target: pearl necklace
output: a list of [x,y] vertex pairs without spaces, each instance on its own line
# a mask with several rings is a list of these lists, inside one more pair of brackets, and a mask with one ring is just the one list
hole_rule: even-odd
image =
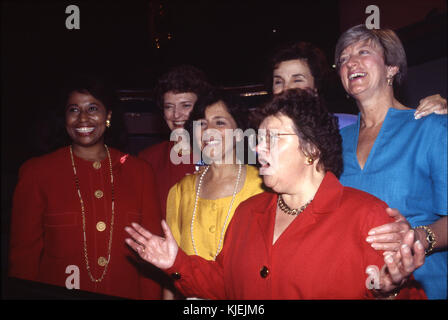
[[291,209],[284,201],[281,194],[278,197],[278,203],[277,201],[278,206],[281,210],[287,214],[292,215],[297,215],[303,212],[312,201],[313,199],[310,200],[298,209]]
[[82,222],[83,234],[83,245],[84,255],[86,266],[87,271],[91,281],[97,283],[102,281],[107,271],[107,269],[111,259],[111,253],[112,239],[114,220],[114,178],[112,170],[112,163],[110,154],[107,145],[104,145],[105,147],[109,162],[110,172],[111,190],[112,204],[109,241],[108,246],[108,257],[106,262],[104,268],[102,275],[97,279],[94,278],[91,272],[89,262],[87,249],[86,230],[86,226],[85,211],[84,202],[82,198],[79,185],[79,181],[76,170],[73,154],[72,146],[70,144],[70,153],[73,171],[74,172],[75,182],[77,193],[80,201],[81,209]]
[[[240,164],[239,166],[237,178],[233,194],[224,224],[223,224],[218,245],[217,251],[215,255],[213,260],[215,260],[221,248],[224,234],[226,225],[230,215],[231,209],[233,205],[236,195],[241,175],[242,165]],[[190,227],[191,237],[194,253],[198,255],[197,249],[196,249],[194,237],[193,233],[194,231],[194,222],[196,214],[197,206],[201,188],[203,179],[208,170],[211,166],[207,166],[201,175],[199,179],[198,188],[196,193],[195,202],[191,223]]]

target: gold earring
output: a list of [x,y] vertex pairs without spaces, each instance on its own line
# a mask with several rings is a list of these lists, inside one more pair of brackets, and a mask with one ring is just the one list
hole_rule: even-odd
[[110,120],[106,120],[106,127],[109,128],[110,128],[111,124]]
[[390,86],[392,86],[393,82],[393,77],[389,77],[388,79],[387,77],[387,84]]
[[314,159],[312,157],[308,157],[307,156],[306,161],[308,165],[312,165],[314,163]]

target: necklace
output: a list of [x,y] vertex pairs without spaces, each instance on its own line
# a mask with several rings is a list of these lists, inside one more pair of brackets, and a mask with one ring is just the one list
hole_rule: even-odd
[[81,207],[82,222],[83,234],[83,244],[84,256],[87,270],[90,278],[92,282],[98,283],[102,281],[107,271],[107,269],[111,259],[111,253],[112,239],[114,219],[114,179],[112,169],[112,163],[108,147],[104,145],[106,150],[109,162],[110,173],[111,189],[112,205],[111,216],[110,231],[108,247],[108,257],[104,265],[104,269],[102,275],[97,279],[94,278],[91,272],[89,262],[87,248],[86,232],[85,211],[84,202],[81,195],[79,184],[79,180],[77,175],[76,168],[74,160],[72,146],[70,146],[70,152],[72,165],[75,179],[75,183]]
[[[230,214],[236,195],[241,175],[242,165],[240,164],[239,166],[237,178],[234,189],[232,197],[227,214],[224,224],[223,224],[218,245],[217,251],[215,255],[213,260],[215,260],[221,248],[225,229],[225,227],[229,218]],[[199,196],[202,183],[204,177],[210,167],[211,166],[207,166],[201,175],[199,181],[195,199],[195,203],[192,218],[190,227],[191,237],[194,252],[197,256],[198,254],[195,244],[194,235],[193,236],[194,228],[194,223]]]
[[281,194],[280,196],[279,194],[277,204],[280,209],[287,214],[292,215],[297,215],[303,212],[312,201],[313,199],[310,200],[298,209],[291,209],[284,201]]

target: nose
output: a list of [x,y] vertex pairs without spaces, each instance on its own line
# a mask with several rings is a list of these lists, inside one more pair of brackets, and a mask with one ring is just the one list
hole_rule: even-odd
[[176,119],[180,118],[181,114],[181,111],[179,107],[177,106],[175,106],[174,109],[174,118]]
[[255,147],[255,151],[259,154],[263,154],[264,151],[265,153],[268,149],[266,145],[266,142],[264,141],[260,141],[256,143]]
[[81,110],[79,114],[79,121],[82,122],[87,121],[88,119],[88,113],[86,111],[82,110]]
[[357,58],[351,55],[347,58],[347,60],[346,65],[350,68],[356,66],[358,62]]

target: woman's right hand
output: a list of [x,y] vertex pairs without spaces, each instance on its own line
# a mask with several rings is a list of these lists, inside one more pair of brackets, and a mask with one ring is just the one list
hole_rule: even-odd
[[131,248],[139,254],[141,258],[161,269],[167,269],[173,266],[178,250],[178,246],[165,220],[161,223],[165,238],[152,234],[137,223],[132,223],[132,227],[126,227],[125,230],[133,239],[127,238],[125,241]]

